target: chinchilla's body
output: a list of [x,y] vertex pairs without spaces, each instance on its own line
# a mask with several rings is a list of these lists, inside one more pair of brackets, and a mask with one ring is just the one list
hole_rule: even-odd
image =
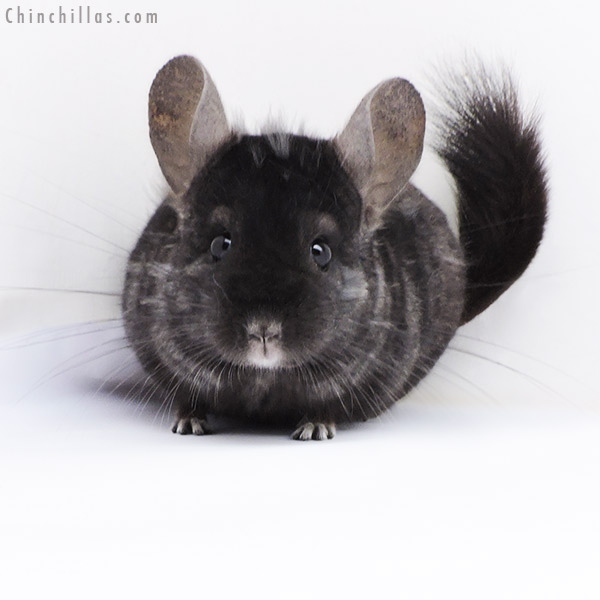
[[293,436],[301,440],[333,437],[336,423],[367,419],[381,413],[425,377],[460,325],[488,306],[521,274],[535,253],[543,232],[546,204],[545,177],[534,126],[524,123],[508,79],[500,86],[481,85],[455,90],[449,99],[438,150],[457,182],[460,236],[454,235],[443,213],[408,181],[421,156],[425,116],[420,96],[408,82],[397,79],[384,82],[364,98],[342,133],[332,140],[318,140],[290,134],[243,135],[230,131],[215,87],[201,64],[187,56],[171,60],[157,75],[150,94],[150,124],[152,143],[172,191],[151,219],[130,257],[123,303],[127,335],[149,376],[177,403],[176,432],[203,434],[210,414],[298,425]]

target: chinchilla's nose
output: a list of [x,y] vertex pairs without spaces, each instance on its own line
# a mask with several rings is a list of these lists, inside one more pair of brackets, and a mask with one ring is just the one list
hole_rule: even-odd
[[249,338],[258,340],[263,344],[280,339],[282,330],[281,323],[271,318],[251,318],[248,322],[246,326],[247,333]]

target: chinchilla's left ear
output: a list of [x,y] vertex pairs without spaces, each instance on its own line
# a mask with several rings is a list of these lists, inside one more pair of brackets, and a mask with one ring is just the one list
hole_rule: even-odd
[[335,137],[334,143],[344,166],[352,178],[363,199],[363,225],[369,229],[376,229],[383,214],[405,186],[421,159],[425,126],[425,110],[420,95],[408,81],[396,78],[382,82],[364,97],[342,132]]
[[199,61],[190,56],[179,56],[169,61],[157,74],[152,84],[149,96],[149,116],[150,138],[164,176],[175,194],[180,195],[187,190],[194,176],[204,165],[214,150],[225,141],[231,134],[219,95],[207,71]]

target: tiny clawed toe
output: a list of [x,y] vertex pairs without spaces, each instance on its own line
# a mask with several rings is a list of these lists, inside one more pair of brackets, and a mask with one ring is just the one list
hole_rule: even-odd
[[320,423],[306,422],[299,426],[292,434],[292,439],[302,441],[331,439],[335,436],[336,430],[335,424],[331,423]]
[[184,418],[180,418],[176,420],[172,427],[172,432],[182,435],[186,435],[190,434],[197,435],[204,435],[208,433],[207,423],[205,419],[201,419],[196,417],[186,417]]

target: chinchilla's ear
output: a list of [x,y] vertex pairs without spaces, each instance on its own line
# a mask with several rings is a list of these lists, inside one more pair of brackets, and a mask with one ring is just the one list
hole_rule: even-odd
[[149,95],[149,124],[151,141],[163,173],[173,192],[178,196],[186,191],[193,178],[206,162],[214,150],[225,141],[231,134],[219,95],[208,73],[200,62],[190,56],[179,56],[169,61],[157,74],[152,84]]
[[382,82],[364,97],[342,132],[335,137],[334,143],[345,168],[349,173],[363,198],[363,225],[370,229],[377,227],[384,212],[405,186],[421,159],[425,126],[425,110],[420,95],[408,81],[397,78]]

